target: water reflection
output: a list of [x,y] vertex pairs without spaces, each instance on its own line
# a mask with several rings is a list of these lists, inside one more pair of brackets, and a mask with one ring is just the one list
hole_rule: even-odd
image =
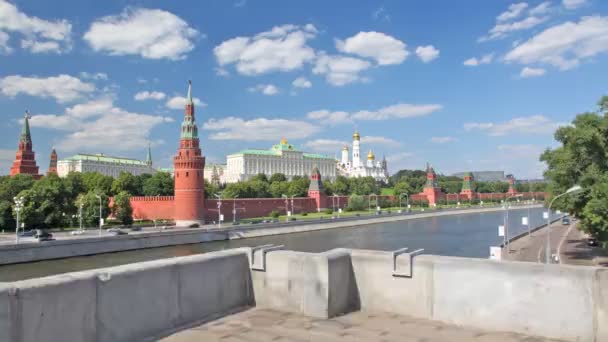
[[[387,250],[393,250],[405,247],[412,249],[424,248],[426,254],[433,254],[485,258],[489,256],[489,246],[499,245],[503,239],[497,235],[498,225],[503,223],[505,211],[497,212],[436,217],[364,226],[353,228],[346,228],[271,236],[240,240],[210,242],[198,244],[174,246],[104,254],[92,256],[35,262],[25,264],[0,266],[0,282],[12,281],[49,275],[158,259],[202,253],[230,248],[268,244],[283,244],[287,249],[311,252],[320,252],[339,247]],[[526,227],[521,225],[521,216],[527,216],[527,209],[511,209],[509,213],[510,235],[526,231]],[[542,224],[542,209],[531,209],[530,222],[532,227]]]

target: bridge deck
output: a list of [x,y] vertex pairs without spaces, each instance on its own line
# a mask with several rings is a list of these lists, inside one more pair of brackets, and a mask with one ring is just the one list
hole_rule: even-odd
[[449,342],[460,341],[515,342],[524,341],[528,342],[557,341],[511,333],[486,332],[480,330],[455,326],[432,321],[391,314],[384,314],[357,312],[327,320],[310,318],[296,314],[264,309],[253,308],[245,311],[224,317],[193,328],[176,333],[161,340],[167,342],[221,341],[225,342],[238,341],[242,342],[251,341],[295,341],[302,342],[363,341],[437,342],[442,341]]

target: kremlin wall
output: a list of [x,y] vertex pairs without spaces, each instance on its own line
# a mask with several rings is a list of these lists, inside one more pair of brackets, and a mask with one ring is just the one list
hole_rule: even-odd
[[[195,108],[192,98],[192,85],[189,81],[184,117],[181,127],[179,147],[174,158],[174,196],[131,197],[134,220],[174,220],[178,226],[200,225],[211,222],[217,222],[221,212],[224,222],[231,222],[235,213],[238,219],[268,216],[273,210],[283,214],[292,210],[296,213],[320,211],[325,208],[345,208],[348,203],[348,196],[327,196],[323,190],[322,175],[316,166],[311,171],[308,197],[286,199],[282,198],[250,198],[227,199],[221,200],[204,198],[204,178],[205,158],[199,145],[198,128],[195,117]],[[436,173],[431,166],[427,164],[427,179],[423,192],[409,195],[409,203],[427,203],[432,206],[450,201],[466,202],[475,199],[480,201],[505,199],[518,195],[523,199],[544,198],[545,193],[516,193],[514,186],[515,178],[509,178],[509,191],[505,193],[474,193],[472,186],[473,177],[469,172],[464,175],[462,191],[458,194],[444,194],[438,185]],[[37,178],[42,177],[38,173],[29,126],[29,113],[26,112],[14,163],[11,169],[10,175],[23,174],[30,174]],[[57,173],[57,153],[52,149],[48,173]],[[397,196],[379,196],[371,195],[371,203],[374,203],[376,198],[386,198],[394,201]]]

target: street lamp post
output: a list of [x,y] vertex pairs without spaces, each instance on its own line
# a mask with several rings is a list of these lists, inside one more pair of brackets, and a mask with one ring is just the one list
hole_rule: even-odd
[[290,221],[289,220],[289,197],[287,195],[283,194],[282,193],[282,198],[285,198],[285,206],[286,218],[286,222]]
[[81,232],[83,229],[83,224],[82,220],[83,218],[82,214],[83,204],[82,202],[79,207],[79,227]]
[[14,200],[15,206],[15,210],[17,215],[16,220],[16,244],[20,243],[19,242],[19,238],[20,218],[20,213],[23,208],[24,202],[24,198],[22,197],[15,197]]
[[510,250],[509,236],[509,211],[510,207],[509,200],[513,198],[521,197],[522,195],[523,194],[518,194],[506,198],[504,201],[504,208],[506,209],[505,230],[505,247],[507,247],[507,252],[511,251]]
[[237,212],[236,205],[236,198],[238,198],[238,193],[233,199],[233,222],[235,225],[237,220],[236,217]]
[[548,207],[547,216],[547,230],[546,239],[545,262],[546,264],[550,263],[551,255],[550,230],[551,230],[550,223],[551,217],[550,219],[551,207],[556,199],[565,195],[576,193],[582,191],[582,187],[578,185],[574,185],[574,186],[570,188],[565,192],[553,198]]
[[368,209],[370,216],[371,214],[371,200],[372,196],[374,196],[376,200],[376,208],[378,204],[378,196],[374,194],[370,194],[368,197]]
[[95,197],[99,199],[99,236],[103,235],[102,234],[102,225],[103,221],[102,216],[102,200],[100,195],[95,195]]
[[222,202],[221,194],[215,194],[215,197],[219,198],[218,199],[217,203],[218,213],[218,228],[221,228],[221,210]]

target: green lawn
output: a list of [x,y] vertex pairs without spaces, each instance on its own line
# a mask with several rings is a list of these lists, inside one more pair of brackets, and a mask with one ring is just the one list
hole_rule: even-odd
[[394,195],[394,189],[392,188],[381,188],[381,195],[384,196]]

